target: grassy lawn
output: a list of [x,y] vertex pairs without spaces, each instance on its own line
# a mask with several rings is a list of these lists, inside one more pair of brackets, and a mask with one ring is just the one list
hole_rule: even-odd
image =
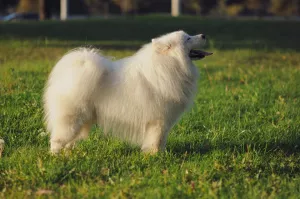
[[[5,149],[0,160],[0,198],[30,198],[34,197],[57,198],[219,198],[299,198],[300,190],[300,23],[294,22],[205,20],[188,17],[174,19],[166,17],[142,17],[138,18],[60,22],[28,23],[0,23],[0,136],[5,142]],[[46,78],[56,61],[69,50],[82,45],[95,46],[102,49],[104,54],[118,58],[130,55],[141,45],[150,41],[155,36],[181,28],[191,34],[204,33],[210,38],[206,49],[215,54],[195,63],[200,71],[199,87],[194,106],[172,130],[168,140],[166,152],[153,156],[142,154],[138,148],[109,137],[104,137],[100,128],[94,128],[88,140],[80,142],[74,150],[55,156],[49,154],[49,139],[45,132],[41,99]]]

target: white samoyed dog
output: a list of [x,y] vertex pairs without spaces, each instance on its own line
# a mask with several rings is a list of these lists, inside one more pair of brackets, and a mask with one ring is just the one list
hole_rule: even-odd
[[141,146],[142,151],[154,153],[165,148],[167,137],[170,130],[183,113],[191,104],[196,90],[198,73],[196,68],[192,61],[213,54],[195,49],[201,47],[206,41],[205,35],[201,34],[192,37],[183,31],[177,31],[152,39],[151,43],[145,45],[134,55],[119,60],[113,61],[103,56],[95,49],[83,48],[76,49],[63,56],[54,67],[50,75],[45,89],[44,100],[45,120],[47,124],[47,129],[51,134],[50,138],[51,152],[56,153],[62,149],[73,146],[76,141],[86,138],[93,124],[98,124],[105,134],[111,134],[122,139]]

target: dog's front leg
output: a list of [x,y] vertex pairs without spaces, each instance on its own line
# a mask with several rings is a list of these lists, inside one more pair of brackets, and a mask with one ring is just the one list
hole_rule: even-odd
[[145,137],[142,146],[142,151],[144,152],[153,154],[159,152],[157,151],[163,150],[165,149],[168,133],[165,129],[165,126],[163,121],[161,120],[154,120],[149,122],[148,122],[145,127]]

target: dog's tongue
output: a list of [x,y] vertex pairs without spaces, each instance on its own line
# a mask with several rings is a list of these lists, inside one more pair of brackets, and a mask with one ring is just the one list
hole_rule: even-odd
[[191,50],[189,54],[190,57],[193,58],[205,58],[203,57],[211,55],[214,53],[208,52],[207,52],[199,50]]

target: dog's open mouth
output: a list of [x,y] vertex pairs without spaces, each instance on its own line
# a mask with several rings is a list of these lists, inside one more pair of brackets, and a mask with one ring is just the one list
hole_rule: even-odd
[[196,60],[204,58],[206,56],[212,55],[214,53],[202,51],[200,50],[196,50],[192,49],[189,53],[189,56],[192,60]]

